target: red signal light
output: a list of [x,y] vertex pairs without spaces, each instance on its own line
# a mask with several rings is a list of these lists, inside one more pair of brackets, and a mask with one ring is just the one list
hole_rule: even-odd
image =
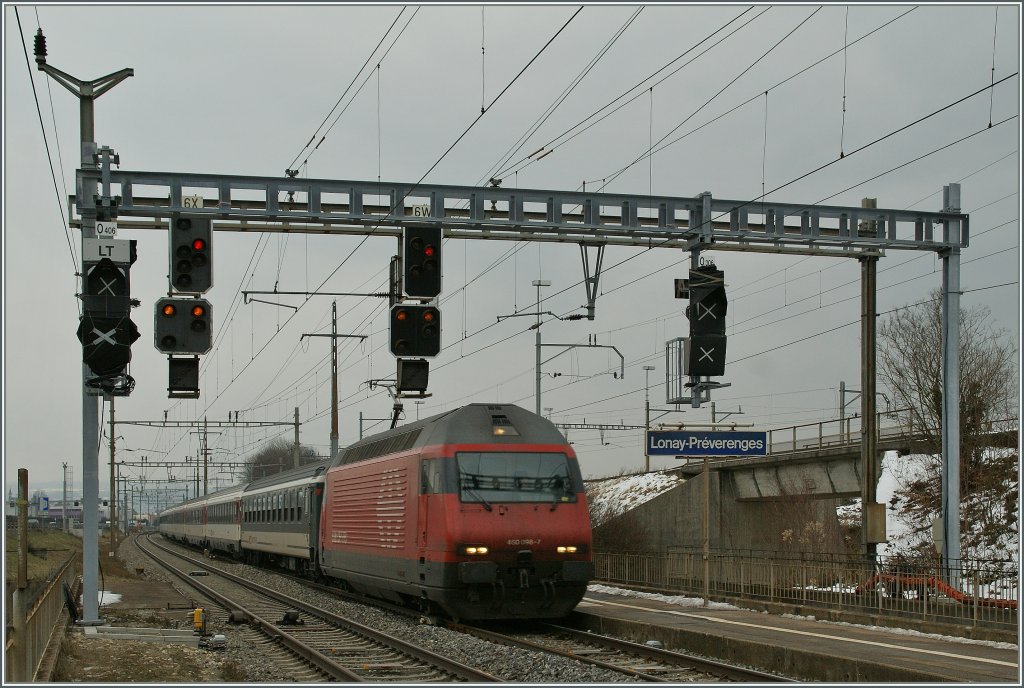
[[426,257],[433,257],[435,254],[435,248],[431,245],[429,245],[424,248],[423,252]]
[[203,251],[206,247],[206,243],[204,239],[201,238],[197,238],[192,241],[192,249],[196,251]]
[[196,305],[192,307],[191,312],[192,316],[196,318],[202,318],[205,314],[205,308],[200,305]]
[[433,322],[436,316],[435,312],[431,310],[428,310],[423,312],[423,320],[428,323]]
[[166,317],[171,317],[175,315],[176,311],[176,307],[172,304],[168,303],[162,307],[162,314]]
[[398,310],[395,315],[395,319],[399,321],[405,321],[408,317],[407,311],[403,310]]

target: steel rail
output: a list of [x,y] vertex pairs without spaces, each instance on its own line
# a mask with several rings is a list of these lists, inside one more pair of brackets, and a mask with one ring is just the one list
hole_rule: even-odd
[[799,682],[794,679],[751,668],[743,667],[685,653],[667,650],[607,636],[598,636],[575,629],[559,626],[555,624],[545,624],[549,629],[572,637],[582,642],[594,643],[659,662],[676,663],[683,661],[696,667],[724,678],[741,681],[786,682]]
[[[492,675],[389,635],[327,611],[298,599],[262,586],[212,565],[205,561],[192,558],[149,539],[152,545],[257,593],[321,619],[339,628],[351,631],[379,644],[390,647],[419,661],[435,666],[440,670],[459,678],[474,682],[502,682],[502,680]],[[193,577],[184,576],[190,584],[197,584]],[[366,680],[356,675],[359,681]]]
[[[278,640],[294,653],[307,661],[328,676],[342,682],[365,682],[364,678],[328,658],[311,647],[293,637],[285,631],[227,597],[200,582],[150,551],[141,543],[137,543],[140,550],[171,573],[219,604],[226,610],[240,610],[267,635]],[[149,544],[193,563],[191,558],[185,557],[151,541]]]
[[728,680],[748,682],[756,681],[789,682],[794,680],[768,673],[685,654],[663,650],[603,636],[585,633],[550,624],[541,624],[536,627],[552,634],[570,635],[574,642],[611,650],[629,658],[639,658],[657,662],[662,666],[634,668],[626,664],[619,664],[572,651],[479,627],[451,622],[446,624],[448,628],[499,644],[540,652],[554,654],[643,680],[647,682],[673,682],[674,678],[667,678],[657,674],[676,672],[683,670],[694,670]]

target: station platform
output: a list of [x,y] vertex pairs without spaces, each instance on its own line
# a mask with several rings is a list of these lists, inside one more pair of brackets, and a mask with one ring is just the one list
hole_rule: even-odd
[[653,639],[661,642],[665,649],[698,654],[730,663],[741,664],[804,681],[833,683],[872,682],[878,683],[913,682],[1006,683],[1020,685],[1020,652],[1017,645],[967,642],[885,628],[830,623],[732,608],[727,605],[687,606],[646,598],[589,592],[566,622],[574,627],[601,633],[608,633],[642,643]]

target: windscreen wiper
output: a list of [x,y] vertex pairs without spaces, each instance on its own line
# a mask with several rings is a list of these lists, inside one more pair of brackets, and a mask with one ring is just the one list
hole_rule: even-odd
[[466,490],[476,496],[480,501],[483,505],[487,511],[493,511],[491,504],[479,493],[473,488],[465,487]]

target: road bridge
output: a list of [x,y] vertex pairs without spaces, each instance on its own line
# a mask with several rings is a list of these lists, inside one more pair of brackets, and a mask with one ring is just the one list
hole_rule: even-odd
[[[863,484],[863,468],[861,464],[861,440],[860,417],[852,417],[768,430],[768,455],[764,457],[718,458],[709,460],[709,469],[721,473],[721,479],[730,482],[736,500],[773,500],[795,496],[829,498],[860,497]],[[915,453],[939,453],[936,441],[940,434],[937,428],[925,430],[896,422],[897,412],[883,412],[876,415],[877,439],[877,463],[875,475],[879,475],[882,457],[886,451],[896,451],[903,455]],[[1019,431],[993,429],[989,434],[992,447],[1017,447]],[[698,475],[703,469],[703,461],[692,459],[677,470],[684,476]],[[993,428],[1016,426],[1017,418],[992,423]]]

